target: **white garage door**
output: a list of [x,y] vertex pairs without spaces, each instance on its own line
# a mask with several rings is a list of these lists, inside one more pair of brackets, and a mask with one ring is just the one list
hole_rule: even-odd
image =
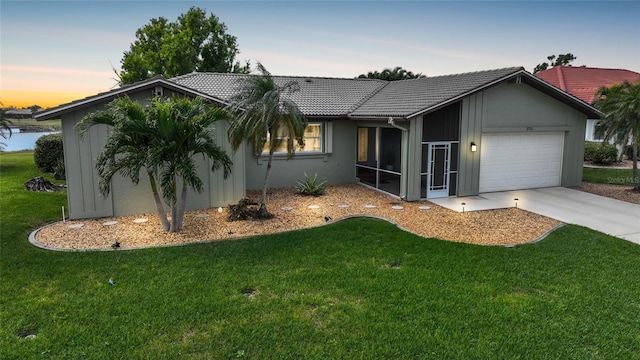
[[486,134],[482,136],[479,192],[492,192],[545,187],[560,186],[561,181],[564,132],[546,132],[544,133],[532,133]]

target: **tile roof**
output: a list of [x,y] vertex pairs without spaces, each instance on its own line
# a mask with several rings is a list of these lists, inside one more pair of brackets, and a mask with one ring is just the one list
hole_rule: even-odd
[[523,71],[521,67],[508,68],[450,75],[430,77],[390,82],[354,111],[350,114],[355,117],[384,117],[391,116],[410,117],[457,99],[480,89],[497,81],[503,80],[510,75]]
[[[501,69],[389,82],[385,81],[368,79],[273,76],[276,83],[282,85],[290,81],[297,81],[300,85],[300,90],[289,96],[307,116],[340,116],[369,117],[408,116],[444,103],[523,70],[520,66]],[[239,81],[248,75],[217,73],[192,73],[169,79],[178,84],[227,100],[238,90]]]
[[[282,85],[295,80],[300,86],[300,90],[286,96],[294,101],[306,116],[345,116],[352,111],[374,93],[385,86],[387,82],[379,80],[362,79],[309,77],[273,76],[275,84]],[[226,101],[236,92],[240,85],[240,81],[248,75],[220,73],[191,73],[170,79],[175,83],[192,88],[207,94],[218,97]]]
[[567,92],[580,99],[590,104],[595,100],[595,93],[599,87],[621,83],[625,80],[632,82],[640,80],[640,73],[622,69],[593,68],[587,67],[557,66],[550,69],[539,72],[534,75],[560,89]]
[[[599,112],[582,100],[528,73],[520,66],[500,69],[388,82],[374,79],[283,76],[272,76],[279,86],[295,80],[300,86],[300,91],[288,94],[289,98],[295,102],[306,116],[348,117],[355,118],[382,118],[393,117],[410,118],[446,105],[497,83],[516,77],[560,100],[592,116],[599,117]],[[243,78],[251,75],[221,73],[199,73],[196,72],[168,79],[159,76],[126,86],[42,111],[35,114],[36,120],[44,120],[58,117],[65,113],[95,104],[110,101],[112,98],[159,85],[180,93],[204,97],[223,105],[227,104],[232,95],[236,93]]]

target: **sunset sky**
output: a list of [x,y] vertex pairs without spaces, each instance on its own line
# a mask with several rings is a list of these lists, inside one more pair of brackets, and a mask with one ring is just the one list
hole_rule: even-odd
[[122,55],[135,39],[135,31],[153,19],[161,16],[173,21],[192,6],[198,6],[216,14],[228,27],[228,33],[237,37],[240,61],[249,60],[254,67],[258,60],[273,74],[337,77],[353,77],[369,71],[400,66],[415,73],[440,75],[523,65],[529,72],[549,55],[570,52],[577,56],[574,66],[621,68],[640,72],[640,1],[583,2],[579,1],[540,2],[502,1],[443,2],[425,1],[398,2],[376,1],[258,1],[199,2],[183,1],[2,1],[0,5],[0,100],[4,106],[24,107],[36,104],[46,108],[112,89],[117,85],[112,67],[119,71]]

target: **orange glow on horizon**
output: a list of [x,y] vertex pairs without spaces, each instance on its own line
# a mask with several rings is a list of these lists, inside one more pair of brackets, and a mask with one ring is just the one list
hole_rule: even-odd
[[53,107],[76,100],[82,99],[95,94],[81,93],[70,93],[48,92],[3,90],[1,90],[0,99],[2,103],[2,107],[9,107],[22,108],[34,105],[39,105],[44,109]]

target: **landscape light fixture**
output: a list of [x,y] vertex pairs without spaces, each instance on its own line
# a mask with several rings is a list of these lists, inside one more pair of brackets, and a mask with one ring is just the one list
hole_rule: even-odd
[[462,207],[462,213],[466,212],[465,211],[465,207],[466,203],[464,202],[461,203]]
[[471,142],[470,147],[472,152],[476,152],[477,150],[477,144],[476,146],[475,142]]
[[516,198],[514,199],[515,203],[515,208],[517,209],[518,208],[518,204],[519,198]]

